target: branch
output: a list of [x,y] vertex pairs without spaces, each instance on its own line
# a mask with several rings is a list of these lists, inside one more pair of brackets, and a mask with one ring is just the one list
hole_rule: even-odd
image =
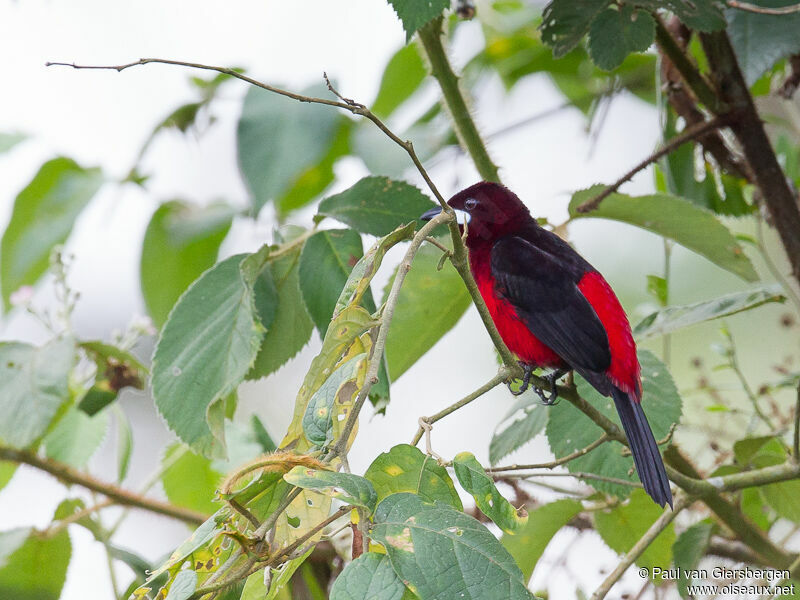
[[675,500],[674,509],[665,511],[651,526],[642,538],[636,543],[612,572],[607,577],[592,595],[591,600],[601,600],[606,597],[611,588],[621,577],[624,573],[655,539],[674,519],[681,511],[692,503],[693,499],[683,494]]
[[559,472],[540,472],[536,473],[526,473],[507,475],[504,477],[515,477],[521,479],[527,479],[533,477],[570,477],[581,480],[587,480],[600,481],[617,485],[621,485],[630,487],[639,488],[643,487],[640,482],[632,481],[614,477],[598,475],[593,473],[583,472],[569,472],[565,473]]
[[[508,380],[511,371],[505,367],[501,367],[498,372],[492,379],[482,386],[462,399],[430,417],[422,417],[422,420],[429,425],[431,425],[473,401],[498,385]],[[420,425],[410,445],[416,446],[420,440],[424,432],[424,428]]]
[[434,20],[419,31],[419,37],[429,62],[432,76],[437,80],[441,88],[444,101],[451,115],[457,137],[472,159],[481,177],[486,181],[500,182],[498,168],[491,159],[469,111],[463,94],[459,86],[458,76],[454,73],[441,41],[443,20],[441,17]]
[[28,450],[20,450],[5,446],[0,446],[0,459],[28,465],[50,474],[63,483],[77,485],[104,495],[118,504],[138,508],[180,520],[190,524],[197,525],[201,524],[208,518],[205,514],[189,509],[177,506],[158,500],[147,498],[109,483],[103,482],[89,475],[53,459],[43,458]]
[[605,198],[618,190],[621,185],[628,181],[636,174],[661,158],[672,152],[685,143],[695,139],[711,131],[725,126],[728,119],[724,116],[717,116],[707,121],[703,121],[689,126],[680,134],[671,139],[658,150],[646,158],[621,177],[614,183],[606,188],[600,193],[577,207],[577,212],[585,213],[595,210]]
[[767,15],[785,15],[800,12],[800,4],[774,8],[764,7],[736,0],[727,0],[726,5],[732,8],[750,12]]
[[509,471],[535,469],[551,469],[570,462],[587,454],[609,440],[609,436],[604,433],[601,437],[587,446],[563,457],[547,463],[531,464],[524,464],[522,465],[516,464],[508,466],[486,469],[486,473],[499,473]]

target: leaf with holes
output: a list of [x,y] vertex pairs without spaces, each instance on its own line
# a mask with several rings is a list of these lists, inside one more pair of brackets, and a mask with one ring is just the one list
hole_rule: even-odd
[[312,469],[305,467],[297,466],[283,476],[284,480],[294,486],[323,493],[349,504],[369,509],[370,513],[374,510],[377,503],[377,494],[371,483],[365,478],[354,474]]

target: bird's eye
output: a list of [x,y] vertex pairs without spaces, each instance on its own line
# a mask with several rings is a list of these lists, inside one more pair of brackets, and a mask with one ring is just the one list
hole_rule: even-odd
[[478,203],[478,201],[474,198],[470,197],[465,200],[464,205],[465,209],[470,211],[476,207]]

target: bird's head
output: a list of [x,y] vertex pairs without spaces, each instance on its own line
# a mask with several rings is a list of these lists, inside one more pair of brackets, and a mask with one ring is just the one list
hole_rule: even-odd
[[[531,219],[530,214],[527,208],[516,195],[501,184],[489,182],[480,182],[455,194],[447,203],[456,211],[459,225],[461,229],[467,228],[467,246],[474,246],[483,242],[491,242],[504,235],[514,232]],[[441,212],[441,208],[434,208],[419,217],[424,220],[429,220]]]

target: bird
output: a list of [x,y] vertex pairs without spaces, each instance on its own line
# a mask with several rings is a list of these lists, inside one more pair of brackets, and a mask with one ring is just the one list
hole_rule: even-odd
[[[532,368],[546,367],[555,370],[546,379],[550,385],[550,396],[535,388],[545,404],[552,404],[557,394],[555,381],[569,371],[577,372],[602,395],[612,397],[629,443],[635,466],[644,489],[660,507],[674,503],[669,482],[660,452],[642,406],[641,370],[629,321],[615,293],[601,274],[571,246],[555,234],[540,226],[517,195],[499,183],[482,181],[457,193],[446,203],[455,211],[468,251],[470,269],[497,330],[508,348],[518,358],[525,371],[521,391],[527,387]],[[440,206],[421,215],[421,220],[430,220],[442,211]]]

